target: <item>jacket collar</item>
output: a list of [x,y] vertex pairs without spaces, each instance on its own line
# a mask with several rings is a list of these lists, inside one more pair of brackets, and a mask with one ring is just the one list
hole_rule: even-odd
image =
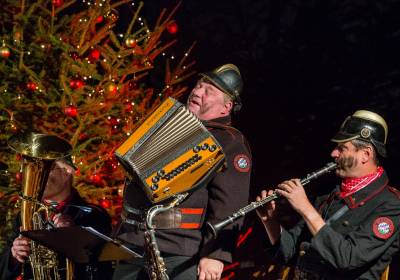
[[231,116],[229,115],[227,116],[218,118],[210,120],[202,121],[202,123],[206,126],[211,126],[211,127],[215,125],[217,126],[224,125],[231,126]]
[[358,191],[353,194],[348,196],[343,199],[349,208],[355,208],[363,205],[371,199],[377,195],[384,190],[388,183],[388,177],[385,171],[384,171],[382,175],[367,186]]

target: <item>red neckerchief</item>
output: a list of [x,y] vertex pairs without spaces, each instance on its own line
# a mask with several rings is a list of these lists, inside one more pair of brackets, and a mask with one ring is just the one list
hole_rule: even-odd
[[70,204],[70,200],[71,201],[73,196],[73,192],[71,192],[71,193],[65,200],[58,202],[53,201],[49,200],[44,200],[44,204],[49,206],[51,205],[57,211],[55,212],[61,213],[64,209],[67,204]]
[[362,177],[354,178],[345,178],[342,180],[341,187],[340,197],[344,198],[360,190],[374,181],[381,176],[383,172],[383,168],[379,166],[376,172],[367,175]]

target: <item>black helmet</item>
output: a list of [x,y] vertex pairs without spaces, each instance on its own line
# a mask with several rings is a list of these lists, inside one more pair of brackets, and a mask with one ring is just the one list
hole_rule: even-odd
[[235,112],[240,110],[242,105],[240,97],[241,91],[242,93],[243,83],[239,69],[235,65],[231,64],[227,64],[220,66],[215,69],[211,72],[201,73],[200,74],[205,80],[211,83],[230,97],[234,103],[234,108],[233,108]]
[[371,143],[375,148],[379,155],[386,157],[386,150],[385,146],[388,132],[388,128],[385,120],[379,115],[373,112],[365,110],[358,110],[351,116],[347,117],[341,126],[338,132],[330,141],[337,142],[343,142],[350,141],[356,139]]

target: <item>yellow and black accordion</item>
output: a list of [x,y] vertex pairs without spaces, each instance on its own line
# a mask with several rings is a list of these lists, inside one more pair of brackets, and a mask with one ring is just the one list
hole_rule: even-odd
[[156,203],[169,198],[173,195],[193,190],[223,166],[225,156],[220,145],[199,119],[186,109],[184,105],[172,98],[168,98],[153,112],[147,117],[126,141],[116,150],[115,155],[129,175],[137,180],[152,203]]

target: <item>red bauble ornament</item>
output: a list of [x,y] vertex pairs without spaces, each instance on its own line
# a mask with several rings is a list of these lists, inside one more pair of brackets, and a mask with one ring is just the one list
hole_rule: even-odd
[[64,0],[52,0],[52,4],[56,7],[57,7],[57,8],[62,6],[64,4]]
[[93,62],[99,59],[100,58],[100,54],[101,54],[99,50],[95,49],[94,49],[90,51],[88,58],[90,62]]
[[138,87],[137,83],[134,81],[129,81],[128,85],[128,89],[132,91],[133,90],[137,89]]
[[10,49],[7,47],[6,46],[2,46],[1,48],[0,46],[0,56],[4,58],[6,58],[10,57],[11,53]]
[[101,199],[100,202],[100,206],[106,209],[109,209],[110,208],[112,203],[111,202],[109,199]]
[[14,279],[19,280],[24,280],[24,279],[23,275],[19,275]]
[[81,174],[80,168],[77,168],[75,171],[75,176],[80,176]]
[[87,134],[83,132],[79,134],[79,140],[84,140],[88,138],[88,134]]
[[76,117],[78,113],[78,111],[76,107],[76,106],[71,105],[64,108],[64,114],[67,116],[72,117]]
[[23,173],[21,172],[16,172],[15,177],[17,183],[21,183],[23,178]]
[[99,23],[103,22],[104,18],[103,16],[98,16],[95,21],[97,23]]
[[34,91],[38,89],[38,88],[37,84],[31,81],[26,84],[26,88],[31,91]]
[[92,183],[96,185],[100,185],[102,182],[102,178],[99,174],[95,173],[96,174],[92,174],[89,178]]
[[116,117],[109,117],[108,120],[110,125],[113,126],[118,125],[118,121]]
[[132,111],[133,107],[132,102],[125,102],[124,105],[124,111],[127,113]]
[[78,89],[82,88],[85,84],[84,81],[83,81],[80,79],[71,79],[70,82],[70,88],[73,89]]
[[78,53],[76,52],[70,52],[70,54],[69,54],[72,59],[76,61],[77,60],[80,58]]
[[177,33],[179,28],[178,29],[178,24],[174,22],[170,23],[167,27],[167,31],[171,34],[175,34]]

